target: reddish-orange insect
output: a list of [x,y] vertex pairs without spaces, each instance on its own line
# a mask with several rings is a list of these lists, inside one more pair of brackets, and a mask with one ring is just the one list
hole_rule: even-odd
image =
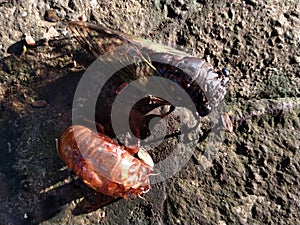
[[[141,149],[124,147],[119,145],[107,136],[101,133],[96,133],[86,127],[78,125],[74,125],[66,129],[63,133],[58,144],[58,152],[60,156],[70,169],[74,171],[76,175],[80,177],[83,181],[83,182],[96,191],[112,197],[121,197],[126,199],[138,196],[149,191],[150,187],[148,175],[153,174],[153,162],[149,154]],[[137,153],[141,160],[133,157]]]

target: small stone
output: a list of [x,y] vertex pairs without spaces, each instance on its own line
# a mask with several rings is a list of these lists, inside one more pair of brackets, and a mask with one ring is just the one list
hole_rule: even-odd
[[56,22],[60,20],[60,19],[57,14],[56,10],[54,10],[48,9],[50,10],[46,10],[45,15],[44,17],[46,21],[51,22]]
[[28,13],[25,11],[20,15],[23,17],[27,17]]
[[36,44],[35,40],[31,37],[33,36],[27,35],[25,38],[26,44],[29,46],[35,46]]
[[36,101],[31,104],[33,108],[42,108],[46,107],[48,103],[44,100],[38,100]]

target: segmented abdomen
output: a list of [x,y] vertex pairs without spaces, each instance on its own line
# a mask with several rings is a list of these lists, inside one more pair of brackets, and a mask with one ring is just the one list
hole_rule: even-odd
[[95,190],[107,195],[113,196],[117,196],[125,198],[138,195],[143,193],[150,189],[148,174],[152,172],[152,168],[139,160],[135,158],[126,151],[126,148],[119,145],[103,134],[94,133],[89,128],[77,125],[75,126],[71,126],[64,131],[59,141],[58,151],[60,156],[68,166],[71,169],[89,186]]
[[162,53],[152,58],[157,58],[161,61],[165,62],[170,65],[158,63],[153,63],[158,70],[162,76],[175,82],[179,85],[188,93],[195,105],[200,115],[205,115],[205,110],[208,108],[216,108],[225,97],[229,78],[227,77],[219,71],[218,72],[213,69],[212,65],[207,62],[203,59],[188,56],[182,57],[175,56],[166,53],[162,54]]

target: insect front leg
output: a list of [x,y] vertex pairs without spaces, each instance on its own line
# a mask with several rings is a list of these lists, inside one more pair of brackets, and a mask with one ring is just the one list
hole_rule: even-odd
[[144,115],[147,116],[157,116],[163,118],[164,118],[175,110],[175,108],[173,105],[166,101],[160,98],[150,95],[149,94],[148,101],[149,103],[147,104],[152,105],[156,105],[156,107],[154,106],[154,108],[146,114]]
[[125,147],[125,150],[132,155],[134,155],[146,164],[150,166],[152,168],[154,167],[154,163],[151,157],[147,151],[143,148],[140,145],[140,138],[138,135],[138,139],[136,145],[132,146],[129,146]]

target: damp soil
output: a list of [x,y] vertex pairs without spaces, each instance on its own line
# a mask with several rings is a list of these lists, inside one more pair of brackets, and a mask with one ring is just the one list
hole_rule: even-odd
[[[300,3],[296,0],[263,0],[183,1],[179,0],[157,1],[84,1],[80,0],[66,1],[8,1],[0,1],[0,112],[0,224],[179,224],[300,224],[300,163]],[[212,114],[199,119],[199,136],[195,143],[195,148],[186,164],[177,173],[161,182],[152,185],[152,189],[141,198],[128,200],[112,199],[92,191],[75,176],[58,156],[55,141],[72,122],[72,104],[77,85],[91,61],[86,52],[72,36],[66,23],[80,18],[115,30],[172,46],[180,46],[195,56],[208,59],[214,67],[220,69],[226,67],[229,72],[230,81],[225,101],[225,109],[233,124],[233,133],[226,132],[220,122],[216,133],[212,127],[215,122]],[[169,114],[167,137],[161,144],[149,152],[156,163],[168,157],[180,141],[178,110]],[[36,42],[36,46],[27,46],[24,38],[30,34]],[[104,123],[109,115],[101,120],[109,131],[109,125]],[[161,138],[158,125],[157,140]],[[106,104],[111,98],[103,98]],[[145,105],[140,102],[135,106]]]

